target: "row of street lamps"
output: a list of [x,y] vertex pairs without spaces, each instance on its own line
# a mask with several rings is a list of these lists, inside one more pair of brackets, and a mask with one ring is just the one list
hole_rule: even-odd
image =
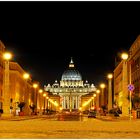
[[[123,83],[124,81],[123,90],[124,94],[127,94],[124,92],[128,91],[127,86],[128,88],[128,82],[130,86],[131,84],[131,64],[129,64],[129,76],[127,74],[128,68],[127,70],[128,64],[128,59],[129,57],[127,53],[122,53],[121,56],[121,58],[123,62],[123,81],[124,79]],[[112,101],[112,82],[113,74],[109,74],[107,75],[108,81],[108,112],[111,108],[112,109],[113,106]],[[97,108],[99,108],[99,93],[101,92],[101,105],[104,105],[104,88],[107,86],[103,83],[101,84],[100,85],[101,91],[99,90],[100,89],[96,90],[97,96]],[[131,119],[132,102],[132,90],[129,90],[129,96],[130,98],[129,105],[130,111],[129,109],[130,114],[129,112],[130,116],[130,121]],[[127,77],[129,77],[129,78],[128,80]]]
[[[10,100],[12,96],[11,96],[9,91],[10,85],[9,76],[10,72],[9,74],[10,67],[9,69],[10,65],[10,60],[11,60],[13,56],[12,53],[8,52],[4,52],[6,53],[3,53],[4,67],[4,89],[3,87],[4,91],[4,95],[3,93],[4,99],[3,106],[4,114],[5,116],[9,115],[7,116],[11,115],[11,114],[9,110],[9,106],[12,106],[8,104],[10,104],[9,98]],[[35,104],[37,109],[38,103],[37,101],[38,97],[37,90],[39,86],[39,84],[37,83],[33,83],[33,87],[35,90]],[[26,73],[23,74],[23,80],[24,78],[27,83],[28,79],[30,79],[30,74]],[[38,92],[41,93],[44,91],[41,89],[39,89]],[[29,99],[29,105],[31,104]],[[27,90],[27,85],[26,88],[25,90]]]
[[[5,60],[4,63],[5,63],[4,67],[5,65],[4,80],[4,100],[5,100],[3,105],[4,109],[4,112],[8,114],[10,113],[8,113],[9,107],[9,99],[11,98],[9,92],[9,62],[12,58],[14,56],[10,53],[9,52],[5,52],[3,55],[3,59]],[[108,77],[108,109],[109,111],[112,107],[112,80],[113,76],[112,74],[108,74],[107,79]],[[104,92],[105,84],[102,83],[100,86],[101,90],[101,106],[102,105],[104,104],[104,100],[103,96]],[[38,104],[37,100],[38,98],[37,89],[39,85],[36,82],[35,84],[34,82],[33,87],[35,90],[35,94],[36,100],[35,99],[36,108]],[[123,59],[125,65],[127,62],[128,58],[128,54],[127,53],[123,53],[121,56],[122,60]],[[131,100],[131,96],[132,92],[130,90],[129,94],[130,98],[130,121],[131,119],[131,107],[132,109]],[[27,73],[24,73],[23,78],[27,81],[30,77],[31,76]],[[131,65],[129,65],[129,84],[131,84]],[[99,93],[100,91],[98,90],[95,92],[98,93],[97,96],[98,101],[99,99]],[[39,90],[40,93],[42,93],[43,91],[44,90]],[[44,109],[45,107],[45,98],[44,99]],[[98,103],[97,105],[97,109],[99,106],[99,102],[97,102]],[[46,94],[44,93],[43,96],[44,97],[46,97]],[[127,68],[126,64],[125,66]],[[128,84],[128,81],[127,82]]]
[[[98,101],[96,102],[96,107],[99,108],[100,105],[102,106],[104,105],[104,89],[105,89],[106,85],[103,83],[100,84],[100,89],[101,89],[101,91],[98,89],[96,90],[97,97],[96,100]],[[107,75],[107,78],[108,78],[108,110],[112,109],[112,78],[113,78],[113,74],[110,73],[110,74]],[[99,97],[101,97],[101,103],[100,103],[100,98]],[[101,96],[98,95],[101,94]],[[99,103],[101,104],[99,105]]]

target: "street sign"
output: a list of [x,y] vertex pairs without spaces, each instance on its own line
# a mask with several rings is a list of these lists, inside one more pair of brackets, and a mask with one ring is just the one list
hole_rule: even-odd
[[131,91],[135,90],[134,89],[134,85],[130,84],[128,86],[128,90]]

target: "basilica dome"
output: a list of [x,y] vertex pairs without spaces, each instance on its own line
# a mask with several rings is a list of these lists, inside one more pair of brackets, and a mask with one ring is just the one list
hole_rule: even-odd
[[76,70],[72,69],[68,70],[66,70],[63,74],[61,80],[82,80],[81,74]]
[[64,72],[62,75],[61,80],[68,80],[69,81],[74,80],[78,81],[76,80],[82,80],[82,77],[78,70],[75,69],[74,64],[72,58],[69,65],[69,69],[65,71]]

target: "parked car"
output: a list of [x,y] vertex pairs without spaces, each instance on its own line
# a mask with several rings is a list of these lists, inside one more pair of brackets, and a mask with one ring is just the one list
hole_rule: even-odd
[[88,118],[96,118],[96,111],[90,111],[88,114]]

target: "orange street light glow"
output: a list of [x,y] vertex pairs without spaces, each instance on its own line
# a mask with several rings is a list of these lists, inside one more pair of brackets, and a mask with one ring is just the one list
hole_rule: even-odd
[[127,60],[128,58],[128,54],[126,53],[122,53],[121,57],[123,60]]
[[44,92],[43,97],[46,97],[46,94]]
[[30,75],[28,73],[24,73],[23,76],[24,79],[29,79]]
[[100,85],[100,86],[102,89],[105,88],[105,84],[103,83],[101,84]]
[[100,90],[96,90],[96,93],[100,93]]
[[42,93],[44,91],[41,89],[40,88],[39,93]]
[[9,52],[5,52],[3,55],[3,59],[6,60],[10,60],[12,58],[12,54]]
[[96,94],[92,95],[95,97],[96,97]]
[[107,78],[108,76],[108,79],[112,79],[113,77],[113,75],[112,74],[108,74]]
[[38,84],[34,83],[33,86],[35,88],[39,87],[38,86]]

